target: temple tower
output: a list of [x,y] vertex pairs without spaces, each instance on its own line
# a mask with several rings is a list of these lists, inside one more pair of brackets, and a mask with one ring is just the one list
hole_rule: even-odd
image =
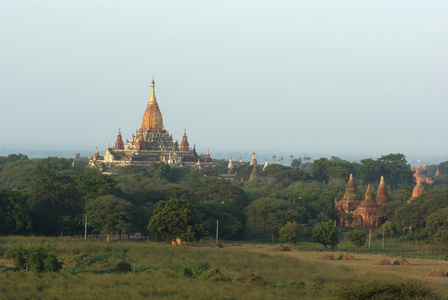
[[366,192],[364,201],[362,201],[356,209],[354,213],[355,213],[355,225],[359,228],[363,230],[374,229],[378,228],[381,220],[376,203],[372,198],[372,195],[370,191],[370,186],[369,184]]
[[410,203],[416,199],[414,198],[416,198],[422,195],[425,191],[423,185],[421,183],[420,178],[417,178],[417,183],[413,190],[412,195],[412,196],[408,201],[408,203]]
[[155,97],[155,85],[154,78],[151,85],[152,89],[152,90],[149,102],[148,101],[147,107],[144,113],[142,121],[141,130],[164,130],[163,124],[163,120],[162,115]]
[[180,147],[180,151],[189,151],[190,149],[189,150],[189,145],[186,133],[186,130],[184,130],[184,133]]
[[124,150],[124,144],[122,139],[121,130],[120,128],[119,131],[119,132],[117,136],[117,139],[114,146],[114,150]]
[[386,187],[384,179],[384,176],[381,176],[380,183],[375,199],[376,204],[380,207],[383,205],[388,203],[389,201],[388,195],[387,194]]

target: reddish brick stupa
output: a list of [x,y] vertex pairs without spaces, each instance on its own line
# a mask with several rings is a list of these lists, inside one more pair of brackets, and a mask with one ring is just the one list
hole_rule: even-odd
[[114,149],[117,150],[124,150],[124,144],[122,139],[121,130],[120,128],[119,130],[119,134],[118,132],[116,143],[115,141]]
[[381,176],[380,183],[375,199],[375,201],[378,207],[380,207],[389,202],[388,193],[387,195],[386,186],[384,180],[384,176]]
[[189,151],[190,149],[189,150],[189,145],[186,133],[186,130],[184,130],[184,133],[180,147],[180,151]]
[[381,222],[381,218],[379,214],[377,205],[375,201],[373,200],[372,195],[370,191],[370,186],[369,184],[367,190],[365,194],[365,198],[357,208],[354,213],[355,217],[355,226],[360,229],[364,230],[373,229],[377,229]]

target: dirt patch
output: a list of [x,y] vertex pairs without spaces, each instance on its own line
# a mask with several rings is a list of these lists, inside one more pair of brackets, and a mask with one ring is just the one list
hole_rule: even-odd
[[3,265],[7,267],[13,267],[13,260],[4,259],[0,259],[0,265]]
[[286,244],[285,244],[282,250],[283,251],[300,251],[290,245]]
[[391,264],[396,265],[412,265],[409,262],[402,257],[399,257]]
[[334,260],[334,256],[331,254],[325,254],[323,255],[318,257],[315,259],[326,260]]
[[244,283],[249,284],[253,284],[257,285],[264,286],[268,284],[269,283],[262,278],[262,277],[252,274],[250,274],[249,277],[249,279]]
[[381,259],[371,263],[371,265],[390,265],[391,263],[388,259],[382,258],[384,259]]
[[279,251],[283,251],[283,248],[279,245],[274,245],[276,246],[269,247],[268,250],[269,251],[275,252]]
[[357,260],[354,257],[346,253],[344,253],[340,255],[338,259],[341,260]]
[[426,276],[437,277],[446,277],[448,276],[448,272],[445,271],[441,269],[437,269],[433,270],[426,274]]

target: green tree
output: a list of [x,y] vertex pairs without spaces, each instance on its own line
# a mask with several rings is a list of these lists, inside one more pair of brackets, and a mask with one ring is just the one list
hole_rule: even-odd
[[392,221],[389,220],[387,221],[379,227],[379,231],[386,237],[393,237],[395,234],[395,227]]
[[19,234],[27,233],[31,228],[31,219],[29,215],[29,210],[27,204],[28,194],[26,190],[20,191],[6,191],[0,190],[0,235]]
[[426,220],[426,224],[425,228],[430,237],[433,238],[436,243],[441,244],[447,246],[448,239],[448,235],[444,236],[448,231],[448,208],[444,208],[437,211],[428,216]]
[[359,247],[364,245],[366,241],[367,237],[367,233],[363,231],[355,229],[351,231],[350,231],[347,236],[351,243],[355,245],[356,247],[356,254],[358,254]]
[[247,223],[248,227],[254,230],[258,229],[267,231],[271,233],[271,241],[274,242],[274,234],[277,234],[282,227],[289,221],[293,221],[297,219],[298,213],[293,207],[292,203],[281,199],[271,198],[261,198],[252,202],[247,208]]
[[49,272],[58,272],[62,267],[53,251],[46,251],[43,247],[37,246],[31,246],[26,249],[20,246],[8,249],[5,254],[5,257],[13,260],[13,263],[16,270],[21,271],[31,271],[36,273]]
[[112,234],[117,234],[128,233],[131,223],[131,203],[125,200],[112,195],[107,195],[105,196],[101,196],[95,199],[92,199],[87,202],[85,210],[88,217],[88,224],[96,231],[107,235],[107,241],[109,241]]
[[195,209],[190,203],[182,199],[173,198],[167,201],[159,201],[152,217],[150,220],[148,227],[149,232],[154,235],[158,239],[163,239],[167,237],[174,241],[177,238],[188,241],[197,240],[201,237],[203,227],[199,215]]
[[323,222],[317,223],[312,231],[312,237],[313,241],[319,243],[323,245],[325,249],[329,246],[333,247],[337,245],[339,241],[338,238],[338,234],[337,229],[334,225],[334,221],[330,221],[326,222]]
[[395,188],[405,184],[412,184],[414,181],[413,177],[413,173],[408,166],[405,155],[403,154],[397,153],[395,154],[390,154],[382,156],[377,160],[382,164],[382,172],[384,177],[387,184]]
[[295,159],[292,160],[291,165],[292,168],[296,168],[300,166],[301,162],[301,160],[295,158]]
[[282,241],[288,243],[297,243],[300,237],[302,232],[301,228],[297,223],[293,221],[293,222],[288,221],[287,224],[280,229],[279,236],[280,241]]
[[53,172],[45,170],[41,172],[33,188],[30,193],[29,201],[29,205],[31,209],[30,213],[32,221],[33,232],[46,235],[73,234],[82,230],[80,224],[80,220],[82,220],[83,204],[79,194],[75,183],[70,176],[58,175]]
[[245,213],[232,202],[226,202],[219,204],[215,202],[209,201],[207,202],[202,202],[198,203],[197,208],[203,222],[204,229],[210,233],[214,233],[216,229],[216,221],[219,220],[219,237],[226,239],[234,239],[240,237],[244,234],[245,224]]
[[222,202],[229,203],[229,202],[233,203],[241,209],[247,206],[248,202],[247,196],[241,188],[234,185],[230,182],[221,180],[217,180],[197,190],[196,193],[202,201],[212,201],[220,205]]

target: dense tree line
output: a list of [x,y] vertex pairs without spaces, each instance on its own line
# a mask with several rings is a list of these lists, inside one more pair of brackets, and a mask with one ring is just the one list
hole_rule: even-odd
[[[30,159],[23,154],[0,157],[0,234],[79,235],[83,233],[86,215],[90,232],[102,233],[107,235],[136,233],[161,239],[172,240],[175,236],[190,240],[205,235],[214,235],[218,219],[220,237],[227,239],[242,239],[245,233],[264,232],[270,233],[272,242],[282,231],[284,240],[297,240],[298,235],[321,240],[310,231],[302,233],[299,225],[326,224],[319,227],[321,232],[332,224],[334,200],[342,197],[350,174],[354,175],[360,198],[363,199],[368,183],[375,194],[381,176],[385,177],[391,202],[380,209],[386,223],[382,229],[390,236],[403,235],[418,239],[426,238],[437,243],[446,243],[448,228],[448,161],[436,166],[430,166],[425,171],[427,176],[433,176],[438,168],[440,173],[433,185],[424,185],[426,193],[408,205],[414,183],[412,172],[403,154],[389,154],[376,159],[367,158],[355,164],[336,157],[316,159],[312,162],[295,159],[292,167],[276,164],[269,165],[263,172],[261,168],[255,169],[261,181],[257,182],[248,181],[253,168],[247,163],[238,169],[236,179],[231,182],[220,179],[216,170],[191,170],[187,168],[174,168],[162,163],[153,163],[149,169],[131,166],[121,168],[116,175],[106,176],[93,169],[86,169],[87,160],[74,161],[68,159],[52,157],[41,159]],[[334,236],[332,232],[323,245],[332,245]],[[220,160],[218,171],[225,168],[225,162]]]

